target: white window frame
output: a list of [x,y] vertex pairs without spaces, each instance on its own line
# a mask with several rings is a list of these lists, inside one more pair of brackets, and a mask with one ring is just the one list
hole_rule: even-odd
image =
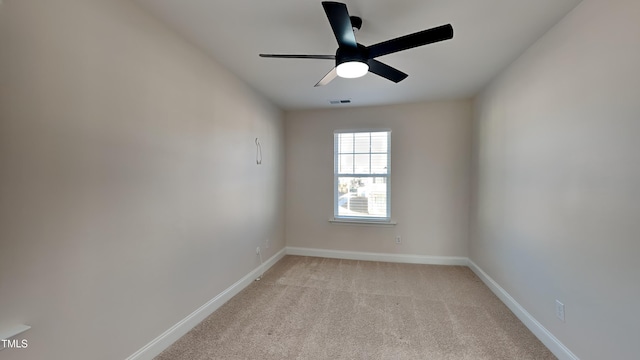
[[[384,224],[395,224],[391,219],[391,129],[351,129],[349,130],[338,130],[334,131],[334,180],[333,184],[334,198],[334,205],[333,218],[329,220],[333,222]],[[338,135],[348,133],[354,134],[359,133],[371,133],[374,132],[387,132],[387,162],[386,166],[387,170],[386,174],[361,174],[357,173],[347,174],[339,174],[339,159],[338,161],[339,152]],[[386,178],[386,216],[382,217],[360,216],[351,216],[339,215],[339,177],[357,177]],[[371,154],[371,147],[368,153]]]

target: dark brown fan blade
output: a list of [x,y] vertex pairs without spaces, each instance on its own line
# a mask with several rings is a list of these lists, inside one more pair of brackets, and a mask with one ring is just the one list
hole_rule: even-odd
[[306,55],[284,54],[259,54],[260,57],[270,58],[274,58],[297,59],[320,59],[335,60],[335,55]]
[[369,66],[369,71],[380,76],[397,83],[403,80],[408,76],[407,74],[381,62],[370,58],[367,62]]
[[330,82],[336,77],[337,77],[337,71],[335,67],[325,75],[314,87],[317,87],[326,85]]
[[357,48],[357,44],[353,30],[349,14],[346,5],[342,3],[326,1],[321,3],[322,4],[331,26],[337,41],[340,47],[351,48]]
[[377,57],[412,48],[428,44],[450,39],[453,37],[453,29],[451,24],[441,26],[407,35],[383,42],[373,45],[368,47],[369,53],[369,58],[373,59]]

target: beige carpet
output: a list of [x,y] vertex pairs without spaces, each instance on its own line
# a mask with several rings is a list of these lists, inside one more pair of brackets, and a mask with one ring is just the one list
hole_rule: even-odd
[[158,360],[179,359],[191,360],[210,359],[488,359],[556,359],[553,355],[467,267],[402,264],[286,256],[266,273],[261,281],[253,283],[157,357]]

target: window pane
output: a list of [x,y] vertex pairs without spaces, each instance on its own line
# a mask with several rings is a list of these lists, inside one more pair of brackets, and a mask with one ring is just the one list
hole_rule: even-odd
[[356,133],[354,134],[355,146],[355,152],[358,153],[369,153],[370,149],[370,133]]
[[387,193],[386,178],[338,177],[338,216],[365,217],[387,217]]
[[352,153],[353,151],[353,140],[354,136],[351,132],[346,134],[338,134],[339,140],[338,142],[339,146],[339,150],[338,148],[339,153]]
[[339,155],[339,165],[338,170],[340,174],[353,174],[353,155],[351,154],[346,154],[342,155]]
[[356,154],[355,157],[355,173],[360,174],[369,174],[370,170],[369,166],[370,160],[369,154]]
[[371,157],[371,173],[374,174],[387,174],[387,154],[372,154]]
[[384,153],[388,152],[387,146],[388,140],[388,133],[384,132],[374,132],[376,133],[371,133],[371,152]]

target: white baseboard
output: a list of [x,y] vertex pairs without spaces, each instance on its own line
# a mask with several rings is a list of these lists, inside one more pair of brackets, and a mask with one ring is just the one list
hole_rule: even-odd
[[230,299],[250,284],[264,272],[272,266],[285,255],[286,251],[282,249],[268,260],[235,283],[166,331],[139,350],[125,360],[151,360],[189,331],[211,314]]
[[293,255],[317,257],[369,261],[375,261],[401,263],[440,265],[451,265],[468,266],[468,258],[464,257],[436,256],[409,255],[405,254],[376,253],[333,250],[293,247],[286,247],[286,254]]
[[528,312],[510,295],[476,264],[469,259],[468,266],[492,291],[520,320],[556,357],[560,360],[579,360],[579,358],[574,354]]

